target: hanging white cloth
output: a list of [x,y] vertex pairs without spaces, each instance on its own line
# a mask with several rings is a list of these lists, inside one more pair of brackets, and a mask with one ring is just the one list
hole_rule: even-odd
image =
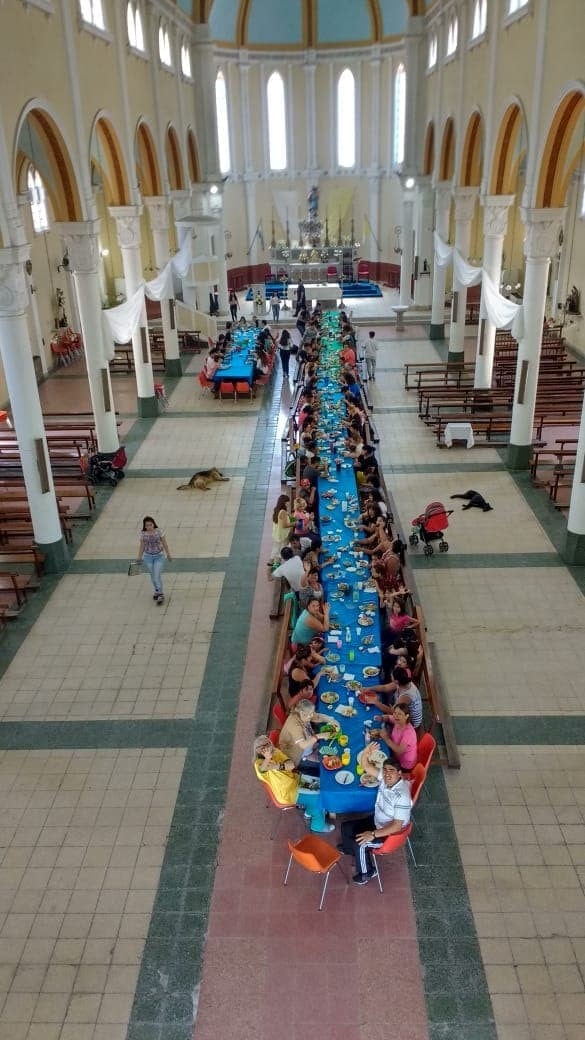
[[114,342],[123,344],[129,342],[139,325],[143,310],[145,285],[143,281],[137,288],[131,297],[123,303],[114,308],[102,311],[109,326],[110,336]]
[[144,283],[144,292],[149,299],[158,301],[172,297],[173,293],[172,261],[169,261],[154,279]]
[[445,267],[452,263],[455,275],[460,284],[467,287],[481,282],[482,287],[481,306],[481,318],[487,318],[497,328],[504,329],[509,328],[517,342],[522,338],[524,331],[523,306],[515,303],[502,295],[487,272],[481,268],[470,265],[454,247],[444,242],[437,232],[434,232],[435,260],[439,267]]
[[188,272],[192,262],[191,253],[192,237],[190,232],[185,237],[177,254],[171,258],[170,262],[176,274],[181,278],[185,278]]

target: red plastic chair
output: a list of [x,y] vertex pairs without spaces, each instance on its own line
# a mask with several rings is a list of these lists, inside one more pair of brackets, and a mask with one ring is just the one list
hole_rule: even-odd
[[373,862],[380,891],[383,894],[383,889],[378,864],[377,857],[394,853],[407,844],[416,867],[416,862],[410,841],[410,837],[412,830],[412,823],[410,822],[402,831],[396,834],[389,835],[385,840],[383,845],[376,849],[371,849],[373,856]]
[[235,400],[236,396],[236,391],[234,383],[229,381],[221,381],[219,385],[219,398],[222,399],[227,396]]
[[200,371],[198,375],[198,380],[202,389],[211,389],[215,386],[214,382],[206,377],[203,371]]
[[327,842],[313,834],[308,834],[295,843],[288,841],[290,856],[287,868],[284,876],[283,883],[286,887],[293,859],[301,866],[310,872],[325,876],[324,877],[318,911],[322,911],[330,873],[335,866],[339,868],[347,883],[349,883],[340,865],[341,854]]
[[429,733],[424,733],[418,744],[417,751],[417,764],[420,764],[424,767],[425,771],[428,770],[430,763],[436,747],[436,742],[433,736]]
[[274,729],[269,732],[268,736],[271,742],[275,747],[278,747],[279,740],[280,734],[280,729]]
[[272,713],[275,719],[282,727],[286,721],[287,716],[286,712],[282,705],[277,701],[273,706]]
[[410,790],[412,802],[413,809],[418,800],[427,775],[427,771],[421,763],[417,763],[412,769],[410,781]]
[[248,382],[244,381],[237,381],[235,384],[235,393],[236,397],[246,397],[251,399],[253,395],[251,386]]

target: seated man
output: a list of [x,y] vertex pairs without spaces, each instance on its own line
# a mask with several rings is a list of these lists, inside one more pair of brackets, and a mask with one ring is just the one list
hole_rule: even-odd
[[[392,707],[398,704],[408,705],[410,710],[410,720],[416,731],[422,725],[423,709],[421,694],[416,685],[412,682],[410,672],[405,668],[397,666],[392,670],[392,682],[385,684],[369,686],[363,689],[369,704],[386,713],[388,708],[387,696]],[[380,699],[375,696],[379,693],[383,695],[384,699]]]
[[399,833],[410,821],[412,802],[409,784],[402,779],[401,771],[390,758],[386,758],[380,770],[370,760],[372,753],[380,750],[380,745],[374,742],[366,747],[359,757],[361,765],[365,773],[378,779],[379,785],[373,815],[363,818],[344,821],[341,825],[342,842],[337,847],[347,855],[354,855],[357,873],[352,878],[355,885],[366,885],[375,874],[370,849],[379,848],[389,835]]
[[301,581],[305,575],[305,571],[303,563],[300,557],[296,555],[290,546],[284,546],[280,553],[282,562],[269,575],[269,579],[273,580],[277,578],[285,578],[292,590],[298,593],[301,588]]

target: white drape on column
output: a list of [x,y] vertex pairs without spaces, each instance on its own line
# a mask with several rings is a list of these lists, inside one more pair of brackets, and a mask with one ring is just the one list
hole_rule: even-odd
[[482,282],[482,317],[487,317],[496,328],[510,329],[514,338],[520,340],[524,332],[523,307],[504,297],[499,291],[489,274],[481,268],[469,264],[454,247],[443,241],[436,231],[434,235],[435,259],[438,266],[445,267],[452,263],[459,282],[467,287]]
[[172,257],[155,278],[148,282],[142,282],[131,297],[116,307],[102,311],[103,328],[106,339],[106,352],[110,361],[114,355],[114,343],[125,343],[129,342],[140,323],[144,296],[156,301],[173,298],[173,270],[182,278],[186,277],[191,264],[191,236],[187,235],[178,253]]

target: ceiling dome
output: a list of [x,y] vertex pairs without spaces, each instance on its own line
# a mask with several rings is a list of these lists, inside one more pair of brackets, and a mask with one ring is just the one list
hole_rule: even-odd
[[405,32],[409,8],[424,7],[420,0],[393,0],[278,0],[213,0],[209,17],[212,37],[217,43],[252,49],[274,49],[297,50],[309,48],[336,47],[370,44],[402,36]]

